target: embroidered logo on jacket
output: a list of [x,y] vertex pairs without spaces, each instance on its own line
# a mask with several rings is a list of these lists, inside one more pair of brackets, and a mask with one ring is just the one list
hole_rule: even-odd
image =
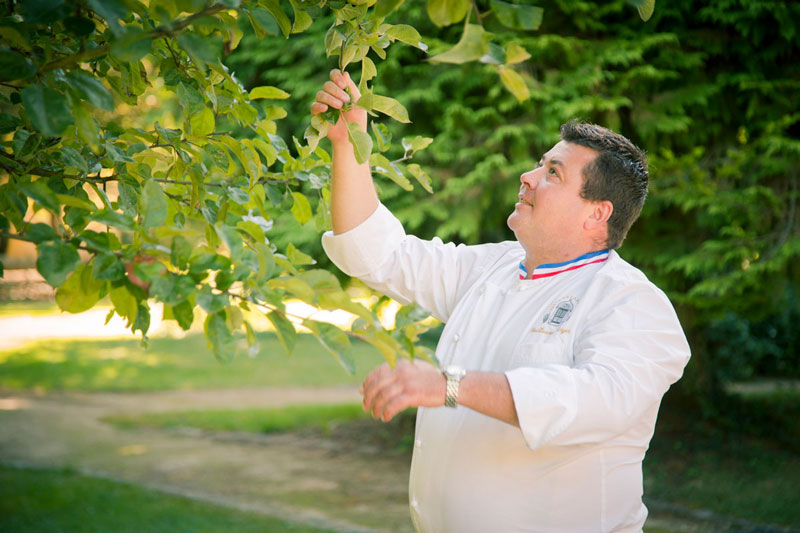
[[541,321],[542,327],[532,329],[533,332],[552,334],[557,331],[560,333],[566,333],[570,332],[562,327],[566,324],[571,317],[578,301],[576,298],[569,297],[561,300],[557,303],[551,306],[549,310],[543,316]]

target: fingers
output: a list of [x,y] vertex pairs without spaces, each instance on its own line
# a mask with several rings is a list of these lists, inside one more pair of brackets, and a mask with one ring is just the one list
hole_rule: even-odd
[[330,72],[330,79],[336,86],[343,90],[349,87],[350,93],[353,97],[353,104],[357,101],[360,96],[360,92],[357,86],[350,77],[349,73],[345,72],[344,73],[337,69],[335,69]]
[[316,102],[311,105],[311,114],[314,115],[321,114],[327,111],[328,109],[328,105],[322,103]]
[[361,390],[364,397],[363,406],[364,411],[372,414],[373,418],[379,419],[385,422],[390,420],[398,413],[408,407],[420,405],[421,397],[418,388],[414,383],[419,377],[417,370],[413,364],[401,359],[393,370],[388,364],[382,365],[374,370],[363,383]]

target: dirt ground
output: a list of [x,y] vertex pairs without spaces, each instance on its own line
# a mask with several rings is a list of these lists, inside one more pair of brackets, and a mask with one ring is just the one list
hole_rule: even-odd
[[[410,457],[404,452],[388,452],[370,439],[348,432],[307,431],[272,435],[203,432],[195,430],[118,429],[102,421],[107,415],[188,409],[264,407],[295,404],[358,401],[359,395],[354,388],[305,389],[289,388],[116,394],[10,392],[0,390],[0,461],[8,464],[37,467],[69,467],[88,475],[134,483],[148,488],[300,522],[348,532],[413,532],[407,505],[407,482]],[[779,531],[659,502],[648,502],[652,511],[645,530],[649,533],[683,533],[715,531],[766,532]]]

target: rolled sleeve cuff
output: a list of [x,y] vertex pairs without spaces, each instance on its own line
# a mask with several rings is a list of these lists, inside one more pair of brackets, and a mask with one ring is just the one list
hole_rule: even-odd
[[327,255],[342,271],[351,276],[358,277],[364,276],[374,271],[387,260],[406,235],[401,223],[383,204],[379,204],[374,213],[358,226],[346,232],[336,235],[331,231],[324,233],[322,237],[323,248]]
[[522,367],[505,372],[511,391],[521,431],[528,447],[533,450],[546,444],[562,432],[575,420],[577,405],[577,396],[574,383],[557,369],[549,369]]

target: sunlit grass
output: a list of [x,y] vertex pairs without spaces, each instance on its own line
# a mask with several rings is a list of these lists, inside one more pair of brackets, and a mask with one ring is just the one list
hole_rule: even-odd
[[327,432],[338,425],[367,417],[359,404],[342,404],[338,405],[304,405],[279,408],[228,409],[210,410],[197,410],[110,416],[102,419],[121,428],[151,427],[164,428],[189,427],[212,431],[230,431],[260,433],[270,433],[307,428],[317,428]]
[[116,533],[163,532],[229,532],[324,533],[328,530],[288,522],[264,515],[233,510],[205,502],[200,502],[181,497],[148,490],[124,483],[87,477],[68,470],[43,470],[19,469],[0,465],[0,531],[32,533],[62,531],[112,531]]
[[288,357],[273,333],[258,334],[261,350],[255,358],[242,356],[226,362],[219,361],[209,352],[203,334],[191,334],[182,339],[170,338],[153,338],[148,348],[143,348],[137,339],[92,340],[84,339],[54,339],[32,342],[20,348],[0,352],[0,387],[20,389],[102,391],[137,391],[274,386],[330,386],[360,383],[373,367],[383,362],[380,354],[368,344],[353,342],[353,356],[356,368],[356,375],[349,375],[311,335],[299,335],[294,353]]
[[21,302],[0,302],[0,317],[24,315],[40,316],[45,315],[58,314],[62,313],[54,301],[45,300],[47,301]]

